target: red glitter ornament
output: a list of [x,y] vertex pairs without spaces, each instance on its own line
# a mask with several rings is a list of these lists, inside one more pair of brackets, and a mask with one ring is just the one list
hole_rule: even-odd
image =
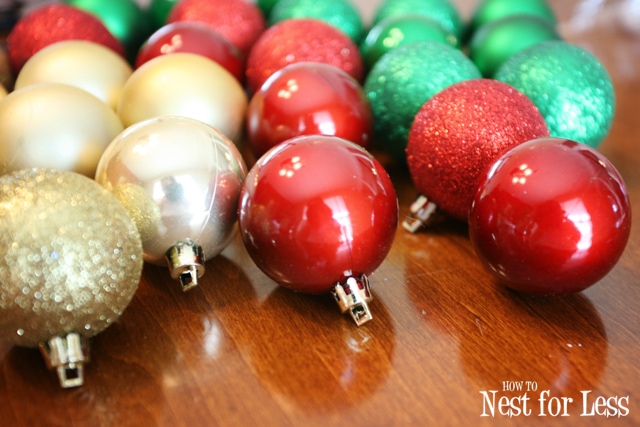
[[317,62],[337,66],[361,83],[363,78],[363,63],[357,46],[347,35],[328,23],[314,19],[289,19],[280,22],[267,29],[258,39],[248,54],[246,69],[247,84],[249,89],[254,92],[259,89],[269,76],[288,65],[300,62]]
[[167,18],[167,23],[182,21],[190,21],[201,22],[214,29],[228,41],[242,51],[246,53],[264,30],[266,25],[263,15],[258,6],[250,2],[242,0],[180,0],[172,9]]
[[51,4],[34,9],[19,20],[7,36],[6,45],[8,56],[13,70],[17,73],[28,59],[43,48],[59,41],[74,40],[84,40],[100,44],[107,47],[124,56],[125,52],[121,43],[114,37],[100,20],[87,12],[66,4]]
[[490,79],[474,79],[455,84],[440,92],[424,104],[415,117],[409,136],[407,151],[407,160],[413,181],[417,189],[440,209],[456,219],[467,221],[468,213],[479,176],[485,168],[509,148],[535,138],[549,135],[545,120],[532,102],[524,95],[509,85]]

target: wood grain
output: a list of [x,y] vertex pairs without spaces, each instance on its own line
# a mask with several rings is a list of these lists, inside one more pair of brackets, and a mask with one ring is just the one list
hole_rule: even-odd
[[[163,267],[145,266],[139,292],[118,322],[92,340],[84,387],[61,390],[53,373],[47,370],[38,351],[0,344],[0,426],[354,426],[501,425],[640,426],[639,310],[640,230],[634,223],[628,248],[613,271],[593,287],[578,295],[552,299],[527,297],[505,290],[485,271],[472,250],[465,225],[448,220],[413,235],[399,227],[393,249],[381,267],[371,277],[374,320],[358,328],[348,316],[341,315],[330,297],[301,295],[278,287],[256,268],[238,239],[220,256],[207,263],[207,271],[199,287],[185,295]],[[570,20],[578,0],[554,3],[567,39],[591,50],[603,61],[614,79],[617,97],[617,112],[612,131],[600,149],[619,169],[627,183],[633,210],[640,213],[640,129],[637,108],[640,97],[640,39],[614,26],[595,26],[580,32]],[[529,381],[531,416],[481,416],[487,409],[483,391],[510,398],[525,393],[503,391],[505,381]],[[583,416],[583,392],[590,391],[587,408],[598,397],[628,397],[628,416],[617,418]],[[389,166],[400,200],[401,217],[409,213],[409,205],[417,194],[405,169]],[[567,417],[540,416],[539,395],[547,389],[550,397],[570,399]],[[380,1],[356,0],[365,17],[371,17]],[[457,1],[465,17],[478,2]]]

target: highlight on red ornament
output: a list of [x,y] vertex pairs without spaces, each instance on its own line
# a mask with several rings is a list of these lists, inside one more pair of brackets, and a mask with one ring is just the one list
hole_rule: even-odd
[[505,286],[524,293],[538,295],[565,295],[579,292],[593,285],[605,276],[615,265],[624,251],[630,234],[631,216],[629,197],[623,179],[609,160],[599,152],[585,144],[558,138],[542,138],[526,142],[506,152],[485,170],[479,180],[469,214],[469,233],[472,244],[482,263]]
[[356,144],[338,137],[319,135],[307,135],[285,141],[264,154],[249,172],[241,193],[239,208],[239,228],[245,246],[251,258],[264,273],[280,285],[296,291],[313,294],[332,293],[343,313],[348,311],[358,326],[372,319],[368,304],[372,298],[368,276],[383,262],[393,243],[398,219],[398,201],[390,178],[379,162],[364,149]]
[[255,156],[259,157],[275,145],[297,136],[315,134],[337,136],[368,148],[372,136],[373,128],[371,109],[360,84],[344,71],[334,66],[320,63],[303,62],[287,66],[273,74],[253,96],[249,104],[247,114],[247,136],[250,147]]

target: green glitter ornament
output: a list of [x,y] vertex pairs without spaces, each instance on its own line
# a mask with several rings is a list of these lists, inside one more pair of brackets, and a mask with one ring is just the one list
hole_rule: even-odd
[[556,18],[552,9],[546,0],[483,0],[473,12],[468,31],[470,35],[485,24],[510,16],[517,15],[531,15],[536,16],[547,21],[554,26],[556,25]]
[[95,16],[100,20],[116,39],[120,41],[125,48],[129,60],[134,60],[139,48],[152,31],[146,16],[138,4],[132,0],[63,0],[63,2],[69,5],[85,11]]
[[615,96],[612,82],[604,66],[590,53],[578,46],[562,41],[546,41],[535,45],[520,52],[507,59],[495,74],[494,78],[511,85],[529,97],[541,112],[547,123],[551,136],[573,140],[597,148],[609,132],[612,123],[615,107]]
[[422,41],[399,47],[386,54],[373,66],[364,83],[364,90],[372,108],[376,141],[382,149],[397,159],[404,159],[408,136],[414,117],[424,103],[434,95],[452,84],[462,81],[481,77],[480,72],[470,59],[463,54],[460,50],[439,42],[429,41]]
[[437,41],[455,47],[459,47],[459,39],[451,33],[446,31],[442,26],[432,19],[423,15],[413,14],[393,16],[381,21],[372,27],[361,44],[360,49],[361,55],[367,68],[371,68],[380,57],[386,53],[400,46],[419,41]]
[[150,4],[147,11],[153,30],[157,29],[165,25],[169,14],[171,10],[179,0],[151,0]]
[[386,0],[379,8],[376,13],[373,20],[374,25],[387,18],[394,16],[409,14],[418,14],[426,16],[438,22],[444,29],[460,39],[463,34],[464,27],[459,13],[455,6],[448,0]]
[[503,62],[515,53],[541,42],[551,40],[559,40],[560,37],[554,26],[547,21],[532,15],[514,15],[488,23],[477,30],[471,38],[469,45],[469,56],[485,77],[491,77]]
[[269,15],[269,25],[273,25],[286,19],[309,18],[317,19],[330,24],[342,31],[356,43],[360,42],[363,30],[363,26],[361,18],[358,11],[349,0],[279,0],[273,7]]

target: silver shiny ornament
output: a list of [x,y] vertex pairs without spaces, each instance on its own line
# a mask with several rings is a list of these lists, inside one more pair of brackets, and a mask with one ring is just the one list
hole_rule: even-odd
[[14,172],[0,177],[0,339],[20,346],[40,348],[49,367],[57,370],[61,386],[71,387],[83,384],[83,364],[88,361],[86,340],[102,331],[118,319],[130,302],[139,284],[143,262],[141,241],[135,224],[126,210],[115,197],[91,179],[73,172],[48,169],[29,169]]
[[104,153],[97,167],[96,181],[111,191],[130,212],[140,231],[145,261],[158,265],[168,265],[172,277],[180,280],[183,291],[198,285],[198,279],[204,272],[205,261],[219,254],[230,242],[235,234],[239,194],[246,175],[246,166],[237,148],[223,133],[206,123],[186,117],[164,116],[143,121],[128,128],[113,140]]

